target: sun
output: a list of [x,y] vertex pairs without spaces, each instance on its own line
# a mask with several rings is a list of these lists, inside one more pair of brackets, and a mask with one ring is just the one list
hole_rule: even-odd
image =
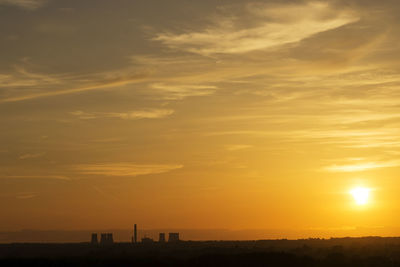
[[350,191],[350,193],[353,197],[357,205],[365,205],[367,204],[369,200],[370,190],[369,188],[360,187],[356,187]]

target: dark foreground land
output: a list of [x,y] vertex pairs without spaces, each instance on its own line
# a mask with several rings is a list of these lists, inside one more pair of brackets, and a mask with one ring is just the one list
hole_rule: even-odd
[[400,266],[400,238],[389,238],[367,237],[365,238],[315,239],[299,240],[271,240],[249,241],[221,241],[199,242],[184,241],[177,244],[137,244],[119,243],[109,246],[94,246],[86,243],[66,244],[0,244],[0,266],[294,266],[298,267],[305,266],[386,266]]

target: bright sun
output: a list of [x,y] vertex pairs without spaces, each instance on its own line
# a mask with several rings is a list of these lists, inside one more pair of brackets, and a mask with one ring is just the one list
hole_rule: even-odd
[[351,190],[350,193],[353,197],[357,205],[364,205],[368,203],[370,190],[369,188],[359,187],[358,187]]

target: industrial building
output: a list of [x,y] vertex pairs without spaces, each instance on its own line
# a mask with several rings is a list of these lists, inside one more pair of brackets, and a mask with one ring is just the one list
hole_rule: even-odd
[[110,245],[114,243],[113,238],[113,234],[111,233],[102,233],[101,235],[100,244],[103,245]]
[[91,240],[91,244],[93,245],[97,245],[98,243],[98,237],[97,233],[92,233]]
[[[100,244],[103,245],[112,245],[114,242],[113,238],[113,234],[111,233],[101,233],[100,238]],[[91,238],[91,242],[89,242],[93,245],[97,245],[99,244],[98,235],[97,233],[92,233]]]
[[171,243],[176,243],[180,241],[179,238],[179,233],[169,233],[169,237],[168,242]]
[[159,243],[165,243],[166,239],[165,241],[165,233],[159,233]]
[[[96,233],[92,233],[90,243],[93,245],[111,245],[114,243],[113,234],[111,233],[101,233],[100,236],[100,241],[99,239],[99,235]],[[180,238],[179,233],[175,232],[170,232],[172,233],[168,233],[168,243],[176,243],[180,241]],[[138,235],[137,224],[134,224],[132,240],[133,245],[134,244],[138,243]],[[142,245],[143,244],[152,244],[156,242],[151,238],[150,238],[145,235],[141,240]],[[166,243],[166,233],[161,232],[159,235],[158,243]]]

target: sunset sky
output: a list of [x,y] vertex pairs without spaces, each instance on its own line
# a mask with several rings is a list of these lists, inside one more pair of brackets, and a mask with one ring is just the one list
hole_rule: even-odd
[[343,230],[363,229],[363,234],[400,235],[400,2],[393,0],[294,1],[188,0],[0,0],[0,232],[26,229],[130,229],[134,222],[148,229],[165,228],[190,229],[281,229],[278,236],[285,237],[285,229],[305,235],[312,230],[318,235],[343,235]]

